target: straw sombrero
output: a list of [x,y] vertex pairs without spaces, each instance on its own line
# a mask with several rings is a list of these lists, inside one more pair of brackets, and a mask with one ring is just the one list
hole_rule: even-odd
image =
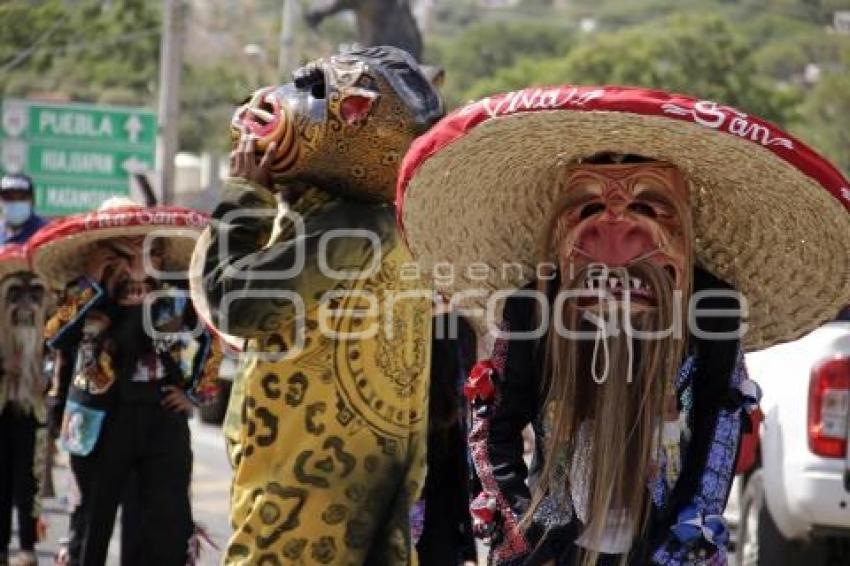
[[[850,184],[836,169],[801,142],[772,125],[727,106],[659,91],[624,87],[561,87],[525,90],[487,98],[455,111],[414,143],[402,164],[397,195],[399,221],[410,249],[426,275],[433,275],[435,266],[451,266],[455,277],[434,277],[437,289],[449,293],[474,289],[511,289],[532,278],[541,231],[557,197],[555,177],[564,165],[600,152],[636,154],[676,164],[690,180],[698,264],[743,292],[749,304],[747,349],[755,349],[794,339],[834,316],[850,299],[850,213]],[[520,263],[524,271],[506,268]]]
[[155,234],[169,238],[164,261],[163,271],[185,271],[188,267],[197,237],[208,223],[208,216],[188,208],[163,206],[155,207],[145,207],[129,199],[117,197],[104,201],[97,211],[69,216],[38,231],[29,242],[34,270],[57,288],[83,275],[86,257],[95,242],[111,238]]
[[18,244],[10,244],[0,247],[0,281],[12,274],[22,272],[32,272],[30,265],[26,247]]

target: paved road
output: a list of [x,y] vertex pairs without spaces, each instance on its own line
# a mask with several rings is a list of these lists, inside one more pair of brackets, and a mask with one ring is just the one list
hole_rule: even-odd
[[[203,424],[196,418],[191,421],[192,441],[194,456],[192,503],[195,520],[206,528],[214,543],[223,549],[230,534],[228,512],[231,471],[225,455],[222,436],[219,427]],[[45,515],[49,522],[48,539],[39,546],[39,565],[50,566],[59,539],[67,534],[68,514],[64,495],[68,493],[70,474],[65,459],[59,461],[54,472],[54,479],[58,497],[45,501]],[[116,527],[110,548],[109,566],[119,565],[120,549],[120,521],[116,521]],[[215,566],[221,564],[221,551],[206,547],[201,562],[202,566]],[[736,518],[737,500],[734,496],[730,502],[731,513],[726,514],[734,525]],[[482,560],[487,551],[482,546],[481,551]],[[729,566],[734,566],[733,556]]]
[[192,504],[195,521],[204,526],[213,542],[219,547],[218,551],[209,548],[205,549],[202,562],[203,566],[221,565],[221,554],[231,534],[229,519],[229,500],[232,471],[226,456],[223,438],[220,427],[201,423],[198,419],[193,419],[192,424],[194,460],[192,495]]
[[[196,417],[191,422],[194,461],[192,495],[192,506],[196,522],[205,527],[214,543],[223,549],[230,534],[228,512],[231,471],[225,455],[222,436],[219,427],[202,424]],[[59,539],[67,534],[68,524],[67,494],[69,489],[70,475],[66,459],[61,458],[54,470],[54,481],[58,497],[44,501],[45,515],[48,522],[48,539],[38,546],[39,564],[46,566],[53,564],[53,557],[56,551]],[[118,565],[120,554],[120,521],[116,521],[116,527],[110,547],[108,566]],[[221,564],[221,551],[205,547],[201,562],[202,566],[212,566]],[[17,543],[16,534],[13,538],[13,545]]]

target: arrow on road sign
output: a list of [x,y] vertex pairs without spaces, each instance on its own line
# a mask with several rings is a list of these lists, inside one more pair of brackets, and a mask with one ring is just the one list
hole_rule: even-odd
[[139,134],[140,134],[143,128],[142,122],[137,115],[133,114],[125,121],[124,126],[125,131],[127,131],[129,138],[132,143],[138,143]]
[[145,171],[149,168],[149,164],[147,162],[139,160],[134,156],[132,156],[122,162],[121,167],[130,175],[141,173]]

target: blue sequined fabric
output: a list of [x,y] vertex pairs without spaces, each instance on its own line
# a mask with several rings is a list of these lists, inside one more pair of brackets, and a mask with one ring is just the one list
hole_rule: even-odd
[[[664,450],[660,450],[658,458],[658,473],[651,478],[648,485],[654,506],[662,509],[666,504],[669,494],[673,487],[667,480],[667,456]],[[683,363],[679,370],[676,380],[676,391],[679,391],[679,403],[687,421],[692,409],[692,389],[691,385],[693,373],[695,368],[695,356],[690,355]],[[680,450],[683,455],[686,450],[687,435],[681,439]]]
[[[697,509],[706,515],[722,515],[734,475],[738,443],[740,439],[742,412],[741,406],[733,409],[720,408],[706,467],[701,477],[700,486],[691,503]],[[710,552],[706,552],[706,542],[700,540],[698,545],[682,546],[674,543],[672,535],[653,555],[653,563],[662,566],[679,566],[699,564],[726,565],[726,549],[721,546]],[[736,366],[729,383],[730,389],[737,389],[747,377],[744,363],[743,352],[739,351]]]

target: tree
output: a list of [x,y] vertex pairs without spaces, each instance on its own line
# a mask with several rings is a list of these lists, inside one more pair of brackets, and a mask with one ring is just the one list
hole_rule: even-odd
[[840,64],[842,52],[850,45],[850,36],[830,32],[822,26],[813,25],[811,21],[796,19],[773,13],[758,15],[740,26],[743,35],[747,37],[752,59],[759,73],[772,77],[776,81],[786,83],[801,83],[806,66],[813,63],[824,69],[834,69]]
[[[772,0],[770,4],[771,12],[795,19],[811,22],[820,26],[828,25],[832,20],[835,11],[847,9],[847,0]],[[748,15],[762,14],[765,10],[765,2],[761,0],[739,0],[748,10]]]
[[435,23],[443,28],[456,31],[465,29],[476,22],[478,15],[478,8],[474,0],[455,0],[453,1],[435,3],[433,18]]
[[[72,101],[157,107],[160,18],[158,3],[143,0],[115,0],[108,2],[88,0],[74,4],[54,0],[31,2],[19,0],[0,5],[0,21],[17,23],[0,27],[0,67],[19,59],[0,84],[0,97],[22,97],[38,93],[58,94]],[[257,86],[250,66],[239,59],[245,56],[239,51],[226,62],[200,64],[185,64],[181,94],[180,145],[182,150],[197,151],[211,149],[224,150],[228,146],[230,117],[237,103]]]
[[792,130],[813,147],[832,160],[846,175],[850,175],[850,73],[845,70],[839,73],[829,73],[822,76],[801,107],[799,120]]
[[179,136],[181,150],[196,152],[207,150],[225,152],[230,149],[230,121],[236,106],[252,92],[252,81],[246,76],[244,68],[230,65],[217,65],[205,67],[186,66],[181,94]]
[[447,40],[435,42],[427,46],[425,58],[426,62],[441,66],[446,72],[444,95],[451,106],[464,102],[468,97],[468,89],[478,81],[492,76],[500,70],[511,67],[521,57],[533,57],[546,58],[567,53],[573,41],[573,34],[562,26],[540,23],[516,23],[500,22],[474,25],[461,35]]
[[659,22],[671,14],[691,13],[710,10],[712,14],[725,16],[731,9],[729,4],[735,4],[738,0],[581,0],[570,0],[572,17],[576,19],[589,18],[596,20],[599,30],[605,32],[616,31],[633,26],[645,24],[654,20]]
[[0,85],[0,96],[22,96],[35,92],[61,93],[74,100],[97,102],[117,102],[146,105],[155,99],[159,44],[160,16],[156,4],[142,0],[117,0],[107,3],[91,0],[71,4],[57,0],[34,2],[18,0],[0,5],[0,21],[15,23],[0,27],[0,68],[4,69],[4,80]]
[[722,102],[779,123],[786,122],[793,114],[793,107],[799,100],[799,94],[793,91],[784,91],[757,74],[746,42],[722,18],[703,15],[677,16],[616,32],[595,35],[571,50],[568,55],[539,61],[527,58],[517,64],[471,86],[466,94],[472,98],[533,85],[571,84],[615,84],[658,88]]
[[309,3],[310,7],[305,15],[305,22],[314,29],[326,18],[341,12],[353,11],[357,21],[359,45],[366,47],[385,45],[397,47],[405,50],[417,60],[421,60],[422,38],[416,21],[411,10],[410,2],[406,0],[315,0]]

